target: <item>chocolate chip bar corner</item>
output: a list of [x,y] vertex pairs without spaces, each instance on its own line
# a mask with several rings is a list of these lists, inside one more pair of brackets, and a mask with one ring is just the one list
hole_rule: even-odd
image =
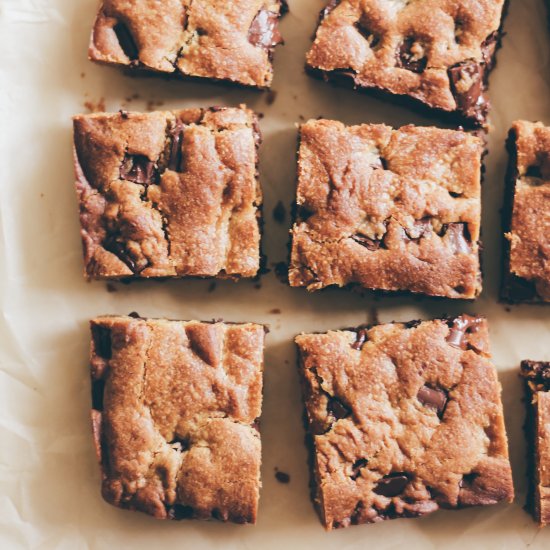
[[495,63],[495,53],[500,43],[502,22],[505,9],[505,0],[479,0],[475,2],[464,0],[425,2],[408,2],[404,0],[368,0],[361,2],[353,0],[331,0],[323,11],[313,44],[307,56],[306,66],[309,72],[325,79],[354,88],[374,91],[439,112],[455,120],[475,126],[485,126],[489,105],[486,94],[488,75]]
[[131,2],[124,0],[103,0],[93,28],[88,57],[93,61],[125,67],[132,71],[143,70],[188,77],[231,82],[243,85],[264,88],[269,87],[273,78],[272,59],[275,47],[283,41],[278,29],[279,18],[286,11],[286,2],[282,0],[234,0],[230,2],[207,0],[164,0],[160,1],[138,0]]
[[402,517],[416,517],[431,513],[441,508],[458,508],[512,501],[514,495],[497,371],[489,360],[487,321],[482,318],[463,316],[423,322],[397,323],[328,332],[324,334],[303,334],[297,337],[312,470],[313,499],[325,528],[332,529]]
[[75,168],[86,276],[93,279],[111,279],[173,277],[214,277],[235,279],[256,276],[260,267],[260,208],[262,197],[257,174],[257,148],[261,139],[255,114],[244,107],[230,108],[190,109],[172,112],[97,114],[74,117]]

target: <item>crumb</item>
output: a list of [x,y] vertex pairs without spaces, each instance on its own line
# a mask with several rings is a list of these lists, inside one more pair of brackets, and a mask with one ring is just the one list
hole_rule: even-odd
[[105,100],[102,96],[97,102],[91,101],[92,100],[84,102],[84,106],[90,113],[99,112],[105,111],[106,107],[105,106]]
[[507,306],[504,308],[506,312],[511,312],[512,310],[512,308],[508,306]]
[[275,101],[277,96],[277,92],[274,90],[269,90],[266,95],[266,102],[268,105],[272,105]]
[[285,284],[288,284],[288,267],[286,262],[279,262],[275,264],[274,265],[274,271],[276,276],[279,280],[281,282]]
[[285,359],[284,362],[285,365],[289,365],[290,363],[288,359]]
[[107,283],[106,286],[106,288],[109,293],[113,293],[118,291],[118,289],[115,285],[111,283]]
[[281,224],[285,223],[286,215],[286,210],[284,204],[279,200],[273,210],[272,214],[275,221]]
[[254,288],[257,290],[261,289],[262,287],[261,283],[256,283],[255,285],[254,283]]
[[290,476],[287,472],[279,471],[276,467],[275,469],[275,476],[276,480],[283,484],[288,484],[290,481]]
[[278,308],[274,308],[269,311],[269,314],[281,314],[281,310]]
[[215,282],[211,282],[208,288],[208,291],[209,293],[214,291],[216,289],[217,285],[218,284],[214,281]]
[[293,94],[293,99],[297,100],[298,98],[299,97],[295,94]]
[[371,306],[369,313],[369,317],[368,324],[373,325],[379,325],[380,323],[378,308],[375,306]]
[[40,193],[40,197],[43,198],[44,197],[44,193]]
[[85,78],[85,76],[86,76],[84,72],[81,72],[80,76],[81,78]]
[[305,121],[305,119],[304,115],[299,114],[298,116],[301,121]]
[[258,119],[263,119],[265,115],[263,114],[265,113],[259,112],[257,114],[256,112]]

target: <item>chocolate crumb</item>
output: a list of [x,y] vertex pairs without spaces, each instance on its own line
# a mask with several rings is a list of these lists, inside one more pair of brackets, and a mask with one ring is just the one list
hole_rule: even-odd
[[277,308],[274,308],[269,311],[270,314],[281,314],[281,309]]
[[290,481],[290,476],[288,473],[281,471],[277,470],[277,467],[275,470],[275,477],[277,481],[283,484],[288,484]]

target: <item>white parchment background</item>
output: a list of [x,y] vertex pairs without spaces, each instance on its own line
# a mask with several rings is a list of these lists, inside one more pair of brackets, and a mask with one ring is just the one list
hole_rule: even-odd
[[[208,85],[126,77],[111,69],[93,65],[85,59],[88,38],[97,0],[0,0],[0,185],[1,247],[0,266],[2,313],[0,327],[0,548],[109,548],[361,548],[542,548],[550,545],[550,528],[540,533],[522,507],[525,493],[524,441],[521,430],[524,415],[516,365],[525,357],[550,360],[548,309],[527,306],[507,308],[496,303],[500,260],[500,212],[505,167],[504,138],[512,119],[538,119],[550,123],[549,34],[542,0],[512,0],[497,68],[491,77],[492,123],[483,198],[485,292],[474,305],[398,297],[375,300],[336,290],[314,295],[284,287],[272,273],[263,278],[259,291],[252,282],[221,283],[209,294],[207,281],[180,281],[118,285],[117,292],[107,292],[105,283],[86,283],[81,276],[82,264],[71,158],[71,115],[85,111],[84,102],[105,99],[106,108],[143,110],[153,102],[162,102],[162,108],[245,103],[266,115],[261,124],[265,139],[260,158],[267,224],[265,244],[270,263],[285,259],[288,224],[276,224],[270,213],[278,200],[291,203],[295,182],[296,121],[321,115],[348,123],[385,122],[394,125],[428,122],[412,112],[310,79],[303,74],[303,63],[323,0],[290,0],[291,12],[281,25],[288,45],[277,50],[275,66],[275,102],[269,106],[266,94]],[[375,305],[382,321],[414,319],[467,311],[489,316],[493,351],[502,384],[517,495],[515,504],[455,512],[443,511],[419,520],[400,520],[324,533],[309,502],[298,383],[292,337],[300,331],[316,331],[364,323]],[[134,310],[145,316],[256,321],[271,324],[266,353],[265,394],[262,434],[264,447],[263,486],[258,526],[252,527],[190,522],[159,522],[144,515],[120,511],[102,502],[89,425],[88,318],[105,313],[127,313]],[[275,466],[291,475],[288,486],[274,480]],[[125,100],[137,92],[139,99]]]

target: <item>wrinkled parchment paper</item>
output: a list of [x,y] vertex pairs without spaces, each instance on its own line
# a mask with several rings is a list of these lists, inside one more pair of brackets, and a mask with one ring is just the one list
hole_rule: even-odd
[[[524,415],[517,365],[522,358],[550,359],[549,310],[537,306],[506,307],[496,302],[500,261],[500,217],[505,166],[504,137],[512,119],[538,119],[550,123],[549,33],[542,0],[512,0],[497,68],[491,77],[492,123],[483,196],[483,222],[485,289],[481,298],[472,304],[393,297],[376,300],[337,290],[312,295],[283,286],[272,273],[263,277],[260,290],[251,282],[219,282],[211,293],[209,281],[143,282],[107,291],[106,284],[84,282],[71,157],[71,115],[95,108],[136,110],[245,103],[265,115],[261,123],[265,138],[260,157],[266,216],[265,247],[271,264],[286,258],[288,222],[276,223],[271,213],[278,200],[290,205],[295,187],[296,122],[320,115],[349,123],[384,122],[394,125],[429,122],[404,109],[310,79],[303,74],[304,55],[325,0],[290,0],[290,12],[281,25],[287,44],[276,51],[274,95],[212,85],[127,77],[112,69],[93,65],[86,58],[87,41],[98,0],[0,0],[0,185],[1,246],[0,395],[0,548],[66,549],[109,548],[228,548],[340,548],[505,549],[549,547],[550,529],[540,532],[522,508],[525,495],[525,445],[521,429]],[[376,312],[381,321],[416,319],[463,311],[484,314],[490,319],[492,349],[501,380],[517,495],[515,504],[452,512],[442,511],[421,519],[394,521],[324,533],[309,502],[299,389],[292,338],[296,333],[355,325],[374,319]],[[89,424],[88,319],[98,314],[134,311],[142,315],[186,319],[223,319],[269,323],[271,330],[267,340],[263,429],[263,486],[258,526],[250,527],[192,522],[159,522],[144,515],[117,510],[102,501]],[[281,484],[274,479],[275,467],[290,474],[290,484]]]

